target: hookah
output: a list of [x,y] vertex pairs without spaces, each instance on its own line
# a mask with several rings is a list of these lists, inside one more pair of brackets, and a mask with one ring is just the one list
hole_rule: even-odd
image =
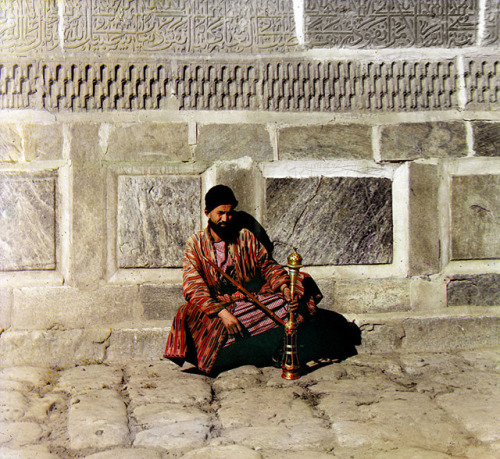
[[[291,310],[290,312],[289,319],[284,328],[284,346],[282,366],[282,378],[289,380],[300,379],[300,366],[298,358],[297,332],[298,326],[295,315]],[[289,270],[291,297],[293,301],[295,293],[295,289],[300,268],[302,268],[302,257],[298,254],[296,248],[287,258],[287,266]]]

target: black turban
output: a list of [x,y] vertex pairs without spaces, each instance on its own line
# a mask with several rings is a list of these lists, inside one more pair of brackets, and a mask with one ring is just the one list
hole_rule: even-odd
[[205,208],[207,212],[211,211],[215,208],[221,205],[231,205],[236,208],[238,202],[235,197],[233,191],[228,187],[224,185],[216,185],[207,192],[205,196]]

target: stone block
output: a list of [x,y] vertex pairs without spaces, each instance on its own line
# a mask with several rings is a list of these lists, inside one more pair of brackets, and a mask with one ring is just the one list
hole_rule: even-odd
[[411,309],[410,300],[410,282],[406,279],[401,279],[390,278],[386,279],[341,280],[335,280],[334,285],[334,310],[339,313],[369,313],[384,312],[407,311]]
[[411,163],[409,171],[410,176],[409,241],[409,251],[410,275],[414,276],[435,273],[439,271],[440,263],[440,251],[438,199],[439,175],[437,166]]
[[187,161],[191,160],[191,151],[188,142],[188,125],[185,123],[159,123],[143,122],[145,123],[121,124],[117,124],[111,127],[108,139],[107,149],[105,155],[105,160],[118,161],[148,161],[152,160],[173,161]]
[[200,226],[201,204],[201,187],[200,178],[196,176],[118,176],[117,265],[122,268],[150,268],[181,267],[186,241]]
[[143,308],[143,318],[146,320],[172,320],[180,306],[186,302],[183,295],[182,285],[158,285],[146,284],[139,287],[139,299]]
[[115,387],[121,384],[123,380],[123,375],[121,369],[102,365],[82,365],[66,370],[61,373],[56,385],[56,389],[62,391],[73,394],[78,393],[83,393],[90,390],[96,390]]
[[425,277],[420,278],[416,277],[411,279],[410,289],[411,309],[416,311],[433,310],[438,310],[446,307],[446,284],[444,280],[440,279],[435,280]]
[[13,294],[11,289],[5,288],[0,288],[0,330],[5,330],[11,326],[11,312],[13,301]]
[[266,178],[266,193],[265,226],[275,246],[274,254],[277,261],[285,265],[288,254],[297,246],[300,252],[307,255],[303,262],[308,265],[336,265],[392,263],[393,230],[392,217],[392,181],[384,178],[366,178],[340,177],[334,178],[317,177],[297,179],[293,178]]
[[500,274],[481,274],[479,275],[458,275],[451,278],[446,285],[447,301],[448,306],[462,306],[466,305],[473,306],[500,306]]
[[372,159],[371,126],[351,124],[343,125],[338,125],[310,126],[298,126],[282,128],[279,131],[278,150],[280,159],[335,159],[339,158]]
[[49,329],[53,327],[76,328],[81,328],[97,324],[104,326],[132,319],[133,315],[132,310],[137,297],[137,286],[109,286],[94,290],[86,290],[67,287],[27,287],[14,291],[14,303],[12,311],[12,326],[16,329]]
[[56,178],[53,172],[6,172],[0,174],[0,207],[2,211],[0,215],[0,270],[9,271],[32,270],[53,270],[56,266],[55,220],[56,214]]
[[109,389],[101,389],[73,396],[71,400],[68,415],[68,431],[70,448],[78,450],[89,448],[103,449],[113,446],[127,445],[129,433],[127,413],[125,403],[116,391]]
[[427,352],[444,352],[474,349],[485,347],[498,347],[500,343],[500,318],[493,316],[485,316],[481,317],[444,317],[422,318],[409,318],[403,321],[404,333],[404,338],[402,342],[401,351],[410,353]]
[[320,308],[332,311],[336,310],[335,309],[334,282],[333,279],[314,279],[317,285],[323,296],[323,298],[319,305]]
[[164,352],[167,339],[170,327],[156,327],[154,328],[132,329],[126,329],[116,330],[111,334],[110,339],[109,346],[106,352],[106,362],[114,362],[121,363],[128,362],[132,359],[139,359],[142,361],[156,361],[162,357]]
[[385,0],[374,3],[368,1],[346,2],[342,0],[334,0],[326,2],[307,0],[304,5],[306,41],[313,47],[342,48],[355,48],[368,49],[372,48],[443,47],[461,47],[475,45],[478,14],[477,2],[469,2],[458,9],[454,2],[441,2],[437,4],[425,1],[409,2],[402,0]]
[[62,159],[63,137],[63,133],[62,124],[54,124],[26,124],[23,129],[24,149],[25,158],[27,161],[40,160],[55,160]]
[[361,345],[355,348],[360,353],[384,353],[397,352],[401,349],[402,341],[405,335],[405,332],[401,324],[396,321],[386,320],[373,321],[360,319],[356,321],[361,329]]
[[73,204],[71,260],[68,284],[73,286],[84,287],[98,286],[99,282],[104,278],[106,246],[106,206],[105,171],[96,164],[92,167],[73,167]]
[[80,364],[101,363],[104,359],[108,344],[107,340],[97,342],[83,330],[79,329],[67,330],[54,330],[14,331],[5,331],[0,338],[0,359],[3,365],[9,366],[20,365],[33,365],[51,367],[67,367]]
[[251,157],[254,161],[268,161],[273,159],[273,150],[270,138],[270,134],[264,125],[248,124],[209,124],[205,125],[200,125],[198,129],[198,144],[195,151],[195,156],[197,160],[209,161],[224,160],[231,160],[247,156]]
[[2,124],[0,127],[0,161],[15,162],[23,159],[22,137],[21,135],[19,126],[12,124]]
[[391,161],[402,161],[413,160],[421,158],[435,158],[458,157],[466,156],[468,153],[466,138],[465,123],[461,122],[430,122],[426,123],[412,123],[392,125],[383,127],[381,141],[381,156],[382,160]]
[[468,176],[453,176],[451,186],[451,256],[452,260],[467,259],[484,259],[500,257],[500,241],[497,223],[500,217],[500,175],[472,175]]
[[102,148],[99,143],[100,142],[99,135],[100,124],[94,123],[74,123],[69,126],[70,144],[70,159],[74,165],[91,164],[98,164],[103,158]]
[[496,157],[500,156],[500,123],[484,122],[476,122],[472,123],[474,138],[474,149],[476,156]]
[[262,174],[253,160],[249,157],[244,157],[235,160],[227,161],[217,161],[215,165],[207,171],[206,175],[213,179],[213,184],[224,184],[232,189],[238,201],[238,205],[237,210],[245,212],[255,216],[260,210],[260,203],[257,192]]

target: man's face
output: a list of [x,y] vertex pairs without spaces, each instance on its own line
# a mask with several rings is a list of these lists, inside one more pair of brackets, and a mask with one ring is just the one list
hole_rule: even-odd
[[234,213],[232,205],[221,205],[208,212],[205,210],[206,217],[207,216],[212,227],[223,229],[227,229],[231,227],[231,223]]

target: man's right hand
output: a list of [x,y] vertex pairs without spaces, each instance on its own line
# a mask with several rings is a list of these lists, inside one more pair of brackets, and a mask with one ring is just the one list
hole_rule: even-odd
[[225,309],[222,309],[218,314],[218,316],[221,320],[227,331],[229,335],[239,335],[242,337],[244,337],[242,326],[238,320],[232,313]]

